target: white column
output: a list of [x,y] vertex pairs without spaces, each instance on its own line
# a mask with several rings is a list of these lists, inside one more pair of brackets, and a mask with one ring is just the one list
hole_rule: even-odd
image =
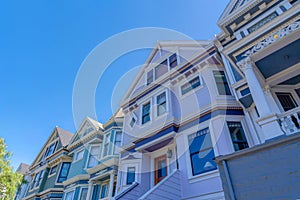
[[260,119],[256,121],[262,128],[266,140],[271,139],[284,134],[278,122],[278,119],[276,113],[271,111],[269,104],[269,103],[261,86],[254,71],[250,57],[246,57],[248,58],[244,59],[238,63],[237,63],[244,73],[255,104],[260,115]]
[[108,193],[109,191],[108,195],[109,199],[112,199],[113,190],[114,180],[114,173],[113,171],[110,175],[109,189]]
[[251,61],[249,57],[246,58],[238,63],[237,63],[244,73],[247,80],[248,85],[252,95],[254,101],[259,113],[262,118],[271,114],[271,111],[266,98],[263,90],[258,80],[253,68]]
[[89,183],[87,195],[87,200],[91,200],[92,198],[93,183],[92,181],[89,181]]

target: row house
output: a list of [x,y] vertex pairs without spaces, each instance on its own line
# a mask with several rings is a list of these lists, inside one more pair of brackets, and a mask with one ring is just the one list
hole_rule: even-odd
[[259,143],[258,138],[251,134],[249,125],[245,121],[243,109],[235,98],[229,84],[226,72],[213,41],[172,41],[170,42],[159,42],[155,47],[137,76],[124,98],[121,106],[124,112],[123,143],[120,159],[116,199],[224,199],[224,195],[219,170],[214,160],[215,156],[227,154],[253,146]]
[[104,124],[102,124],[88,117],[84,120],[71,141],[68,147],[69,153],[68,155],[72,157],[72,160],[67,178],[63,183],[64,187],[64,200],[107,199],[111,199],[115,195],[117,175],[119,159],[118,147],[121,145],[122,130],[123,122],[123,115],[120,109],[115,115]]
[[29,172],[25,176],[27,182],[22,187],[28,185],[25,197],[23,197],[23,200],[43,200],[62,199],[64,191],[64,187],[62,183],[66,180],[69,166],[72,159],[68,154],[67,146],[72,138],[73,134],[59,127],[55,127],[52,133],[44,145],[34,161],[29,168]]
[[221,173],[226,199],[300,199],[299,189],[300,185],[299,176],[300,161],[299,163],[300,136],[300,88],[300,2],[296,0],[231,0],[217,23],[223,31],[215,37],[214,43],[221,55],[234,96],[240,103],[243,108],[247,122],[252,127],[251,131],[261,145],[228,155],[224,155],[216,158]]

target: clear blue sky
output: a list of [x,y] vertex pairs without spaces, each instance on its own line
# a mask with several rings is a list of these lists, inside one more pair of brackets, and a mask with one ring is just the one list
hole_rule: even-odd
[[[0,137],[4,137],[10,149],[14,154],[12,160],[13,167],[17,167],[20,162],[31,163],[53,130],[56,125],[72,132],[76,130],[73,119],[72,110],[72,99],[73,85],[78,70],[85,57],[101,42],[113,35],[130,29],[144,27],[160,27],[172,29],[183,33],[195,39],[210,39],[220,31],[216,24],[219,17],[225,8],[229,0],[191,0],[187,1],[153,0],[149,1],[133,0],[106,1],[102,0],[94,1],[69,1],[53,0],[19,1],[12,0],[1,2],[0,9],[0,70],[0,89],[1,93],[0,100]],[[96,95],[96,109],[99,122],[104,122],[112,115],[111,103],[112,89],[117,80],[125,73],[133,67],[143,64],[149,52],[142,51],[130,53],[114,62],[99,84]]]

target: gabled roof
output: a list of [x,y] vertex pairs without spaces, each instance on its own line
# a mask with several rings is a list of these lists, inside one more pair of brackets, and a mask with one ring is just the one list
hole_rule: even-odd
[[73,135],[72,133],[65,130],[57,126],[56,126],[49,137],[39,153],[32,164],[31,167],[36,165],[44,154],[45,151],[48,144],[49,144],[55,139],[58,137],[60,142],[62,146],[62,148],[66,147],[71,139]]
[[230,1],[227,5],[225,9],[219,19],[219,21],[220,21],[233,13],[239,8],[243,6],[249,1],[252,1],[250,0],[230,0]]
[[[71,144],[76,141],[82,136],[80,135],[85,135],[92,131],[97,130],[103,130],[103,124],[89,117],[86,117],[81,124],[74,135],[69,143],[70,144]],[[90,130],[88,133],[86,129],[88,129]]]
[[21,173],[19,174],[25,175],[29,170],[30,165],[29,165],[25,163],[21,163],[17,169],[16,172]]
[[[130,95],[134,93],[132,92],[136,92],[138,93],[139,92],[134,90],[138,89],[136,87],[146,70],[146,69],[151,62],[154,57],[156,53],[163,49],[165,47],[204,47],[208,45],[209,41],[203,40],[197,40],[199,41],[191,40],[180,40],[176,41],[158,41],[155,46],[154,46],[152,51],[146,60],[144,64],[140,69],[138,73],[127,91],[121,101],[121,106],[131,97]],[[137,90],[142,91],[143,91],[145,86],[142,87]]]

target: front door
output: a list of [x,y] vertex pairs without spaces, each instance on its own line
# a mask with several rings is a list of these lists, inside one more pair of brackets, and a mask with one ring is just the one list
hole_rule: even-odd
[[162,155],[164,156],[161,156],[157,158],[155,158],[154,165],[155,165],[154,182],[155,185],[165,178],[168,174],[167,165],[167,160],[166,155]]

